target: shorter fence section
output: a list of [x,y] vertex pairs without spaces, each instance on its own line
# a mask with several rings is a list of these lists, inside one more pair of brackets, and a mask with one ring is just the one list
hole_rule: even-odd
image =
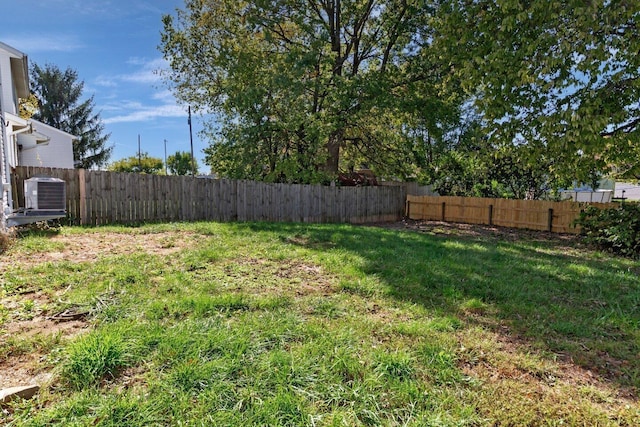
[[580,203],[568,201],[558,202],[535,200],[518,200],[464,197],[444,196],[437,197],[427,196],[414,196],[408,195],[406,205],[406,216],[415,220],[434,220],[475,224],[479,224],[547,231],[558,233],[580,233],[579,227],[574,226],[574,222],[585,207],[591,205],[603,208],[619,206],[617,203]]

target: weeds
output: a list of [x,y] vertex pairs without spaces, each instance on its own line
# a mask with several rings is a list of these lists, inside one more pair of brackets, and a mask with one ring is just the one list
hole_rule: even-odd
[[130,358],[124,341],[120,335],[112,331],[102,330],[80,338],[69,345],[64,363],[62,367],[62,376],[74,389],[79,390],[97,385],[103,380],[114,380],[118,372],[128,365]]

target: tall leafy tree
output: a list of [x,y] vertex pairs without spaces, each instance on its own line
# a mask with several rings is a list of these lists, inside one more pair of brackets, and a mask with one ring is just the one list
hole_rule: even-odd
[[637,2],[600,0],[585,1],[579,0],[534,1],[500,0],[476,1],[466,0],[442,0],[439,15],[443,18],[435,22],[434,45],[463,83],[463,88],[477,100],[477,106],[484,115],[487,132],[493,142],[502,146],[527,144],[531,150],[554,160],[549,166],[548,173],[560,179],[588,182],[599,172],[614,172],[640,178],[640,61],[640,8]]
[[183,175],[194,174],[194,175],[198,173],[198,165],[196,159],[192,159],[191,153],[187,152],[178,151],[174,154],[168,156],[167,161],[167,166],[169,171],[174,175]]
[[137,156],[132,156],[115,161],[108,166],[108,171],[119,172],[137,173],[150,174],[164,174],[163,168],[164,164],[162,159],[150,156],[145,152]]
[[39,107],[32,118],[74,135],[78,138],[74,143],[73,148],[76,167],[89,169],[102,166],[106,164],[112,152],[112,147],[107,145],[110,134],[104,134],[104,127],[99,114],[94,112],[95,105],[93,96],[85,100],[81,99],[85,82],[79,81],[77,72],[69,67],[64,71],[54,65],[48,64],[43,67],[36,65],[32,66],[31,77],[32,89],[38,100]]
[[420,116],[424,124],[435,129],[455,108],[457,97],[442,94],[442,85],[448,73],[430,49],[432,34],[430,21],[435,19],[433,2],[422,0],[264,0],[256,1],[213,0],[188,0],[175,17],[165,15],[161,49],[171,68],[166,77],[180,100],[201,110],[216,113],[220,129],[208,129],[214,143],[206,150],[207,161],[217,173],[231,177],[296,182],[317,182],[334,176],[339,171],[366,163],[383,175],[411,176],[414,163],[406,118]]

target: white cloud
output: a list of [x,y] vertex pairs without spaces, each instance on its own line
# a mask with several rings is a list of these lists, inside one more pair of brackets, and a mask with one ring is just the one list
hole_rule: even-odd
[[[145,106],[136,102],[125,102],[117,108],[120,111],[126,110],[127,112],[123,114],[103,119],[104,124],[109,124],[131,122],[145,122],[161,118],[167,118],[186,117],[187,114],[184,107],[174,104],[166,104],[158,106]],[[104,111],[108,110],[106,107]]]
[[138,66],[139,67],[135,72],[124,74],[120,74],[113,76],[106,76],[102,75],[97,77],[94,83],[99,86],[108,87],[117,87],[121,82],[141,84],[158,84],[162,82],[160,70],[167,68],[167,62],[162,58],[158,58],[150,60],[143,58],[137,58],[135,57],[128,60],[126,64]]
[[133,73],[119,76],[119,79],[126,82],[148,84],[152,84],[161,82],[161,77],[156,71],[151,69],[147,70],[146,69]]
[[153,94],[152,97],[154,100],[165,101],[172,101],[174,100],[174,96],[172,92],[170,90],[166,89],[159,92]]
[[137,101],[125,100],[127,101],[120,101],[102,106],[102,111],[113,112],[116,114],[123,112],[123,111],[138,110],[143,108],[143,104]]
[[[159,89],[161,78],[157,70],[168,67],[166,61],[162,58],[151,59],[138,57],[131,57],[126,62],[135,70],[130,73],[122,73],[115,75],[102,75],[93,80],[94,85],[113,89],[109,101],[99,106],[105,124],[144,122],[152,121],[156,119],[186,117],[186,108],[178,105],[172,93],[167,89]],[[139,99],[131,99],[134,94],[144,92]],[[120,96],[126,90],[128,99]],[[132,87],[135,85],[148,86],[138,88]],[[153,92],[148,92],[149,86],[153,87]]]
[[103,87],[116,87],[118,84],[116,80],[114,78],[101,75],[101,76],[96,77],[93,82],[95,85]]
[[128,5],[108,0],[48,0],[44,7],[46,7],[59,10],[61,14],[76,16],[80,16],[93,18],[98,17],[103,20],[108,19],[113,19],[126,17],[132,13],[132,8]]
[[70,35],[55,34],[45,35],[23,35],[12,38],[11,37],[2,39],[3,42],[23,52],[30,54],[34,53],[53,52],[72,52],[84,47],[84,45],[76,36]]

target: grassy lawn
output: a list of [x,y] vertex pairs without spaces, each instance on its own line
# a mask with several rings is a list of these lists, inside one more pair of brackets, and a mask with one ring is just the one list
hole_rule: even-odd
[[31,233],[17,240],[0,259],[0,378],[45,379],[41,390],[32,400],[16,400],[2,410],[0,424],[21,426],[276,425],[300,426],[551,425],[640,425],[640,263],[587,250],[572,240],[525,238],[512,240],[490,234],[468,235],[353,226],[252,223],[192,223],[135,227],[65,228],[58,232]]

